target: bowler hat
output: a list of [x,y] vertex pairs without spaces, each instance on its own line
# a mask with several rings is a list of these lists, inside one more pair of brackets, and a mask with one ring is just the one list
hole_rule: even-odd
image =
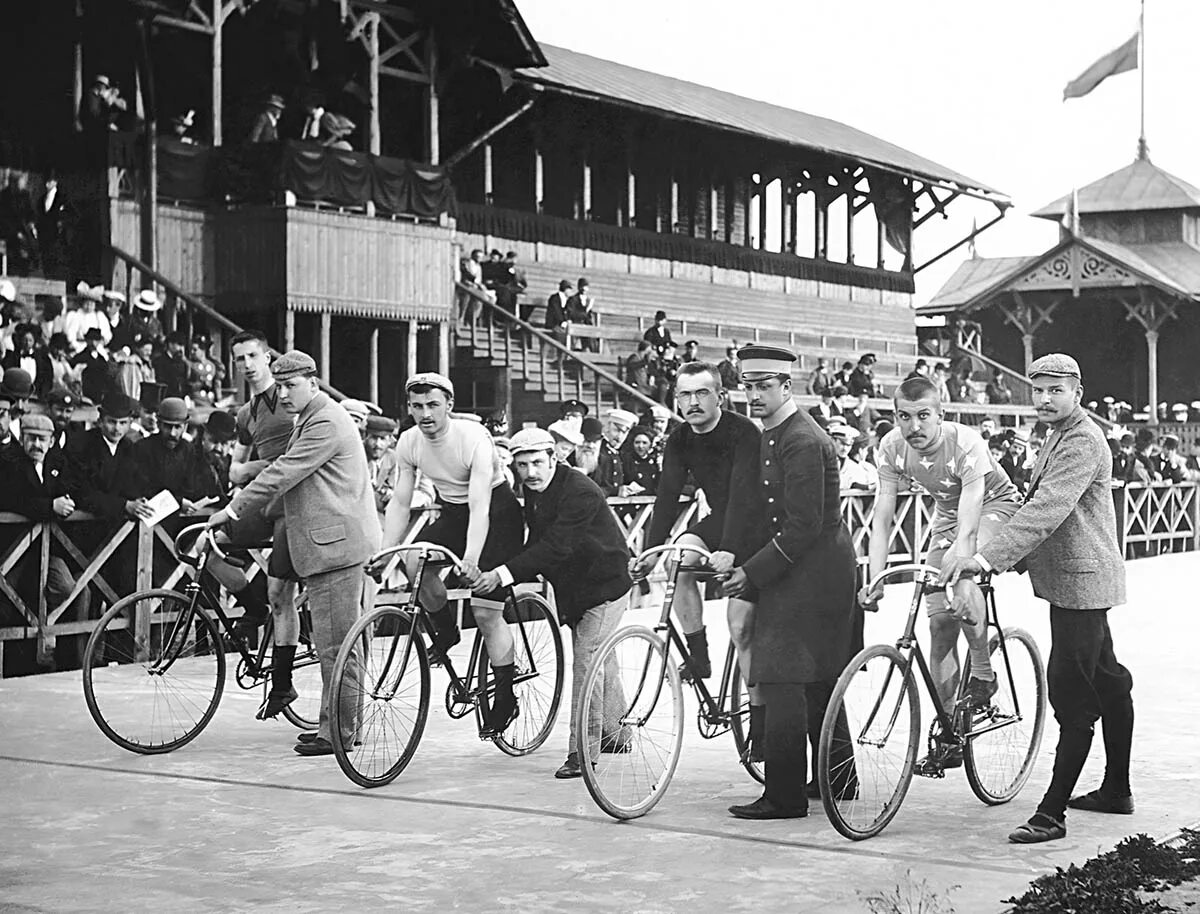
[[117,391],[111,391],[103,397],[99,408],[102,415],[111,418],[118,419],[131,418],[137,411],[137,403],[131,398],[124,394]]
[[223,410],[214,410],[209,416],[205,424],[206,431],[219,443],[224,443],[234,439],[236,435],[236,420],[231,414]]
[[183,399],[175,397],[169,397],[162,400],[158,408],[158,415],[159,421],[164,423],[179,424],[186,423],[188,418],[188,407]]
[[33,392],[33,383],[32,376],[22,368],[9,368],[4,371],[3,378],[0,382],[0,396],[13,400],[20,400],[29,399]]

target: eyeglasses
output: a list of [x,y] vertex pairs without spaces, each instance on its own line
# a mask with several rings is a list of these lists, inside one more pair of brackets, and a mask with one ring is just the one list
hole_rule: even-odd
[[675,395],[676,400],[682,402],[696,401],[698,402],[714,396],[714,392],[707,389],[701,389],[694,391],[677,391]]

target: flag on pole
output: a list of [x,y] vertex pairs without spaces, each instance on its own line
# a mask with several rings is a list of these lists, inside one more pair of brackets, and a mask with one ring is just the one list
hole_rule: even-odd
[[1139,64],[1139,33],[1135,32],[1129,39],[1120,46],[1101,57],[1076,78],[1067,84],[1063,91],[1063,100],[1085,96],[1098,86],[1102,81],[1111,76],[1137,69]]

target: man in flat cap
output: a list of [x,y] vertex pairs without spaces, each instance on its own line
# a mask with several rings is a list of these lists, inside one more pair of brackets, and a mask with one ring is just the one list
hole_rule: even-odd
[[[417,424],[402,433],[396,446],[397,470],[392,497],[386,510],[383,541],[384,549],[400,544],[408,528],[412,497],[418,472],[432,481],[440,507],[439,518],[423,530],[421,539],[449,548],[464,560],[463,575],[472,586],[478,580],[480,567],[495,568],[519,552],[523,539],[523,520],[520,507],[500,465],[489,432],[479,423],[451,416],[455,396],[451,381],[439,373],[429,372],[412,375],[405,384],[409,412]],[[473,601],[472,611],[487,648],[495,679],[495,697],[482,733],[483,737],[500,735],[520,713],[512,684],[515,675],[513,638],[503,617],[503,603]],[[425,574],[421,583],[421,603],[430,614],[436,633],[433,645],[442,656],[461,639],[458,627],[449,610],[446,589],[437,575]]]
[[[514,470],[523,488],[525,520],[529,531],[525,548],[502,563],[483,572],[472,588],[481,595],[516,582],[532,582],[540,575],[553,585],[560,622],[571,628],[573,651],[572,690],[568,756],[554,777],[568,780],[582,775],[575,717],[582,700],[582,684],[596,651],[619,624],[628,603],[631,581],[628,569],[630,557],[623,533],[601,490],[584,475],[560,463],[555,456],[555,440],[546,430],[534,428],[520,430],[510,441]],[[615,656],[602,679],[603,701],[593,705],[607,711],[588,720],[586,754],[593,764],[601,752],[629,752],[629,734],[621,730],[617,719],[626,711]]]
[[[766,710],[764,728],[765,791],[761,799],[729,808],[734,817],[754,819],[800,818],[808,813],[806,735],[815,749],[832,687],[853,654],[855,555],[848,530],[841,520],[839,472],[833,443],[809,414],[798,409],[792,395],[791,370],[795,357],[789,350],[750,345],[739,352],[743,382],[752,416],[761,420],[764,428],[760,445],[759,496],[766,542],[731,572],[725,591],[730,597],[747,598],[759,594],[754,614],[749,684],[759,689]],[[849,766],[833,763],[844,774],[834,789],[853,792],[857,786]]]
[[[1036,595],[1050,602],[1051,649],[1047,670],[1050,701],[1060,728],[1051,782],[1033,817],[1008,835],[1013,843],[1037,843],[1066,837],[1066,808],[1128,815],[1134,807],[1130,783],[1130,756],[1134,716],[1131,673],[1116,660],[1107,614],[1110,608],[1125,602],[1124,558],[1118,544],[1111,485],[1112,457],[1103,433],[1081,406],[1083,387],[1077,361],[1060,352],[1036,358],[1029,370],[1035,408],[1050,430],[1032,470],[1025,502],[994,538],[973,555],[957,555],[943,564],[942,579],[945,583],[982,571],[1004,571],[1023,562]],[[1071,796],[1086,760],[1097,719],[1103,722],[1106,768],[1101,786],[1084,795]]]
[[[282,499],[290,559],[306,586],[312,622],[312,639],[319,657],[323,687],[317,737],[296,743],[295,752],[307,756],[332,755],[334,738],[352,742],[357,710],[352,688],[345,691],[341,719],[348,732],[331,733],[329,708],[333,667],[346,634],[359,615],[363,588],[363,565],[379,546],[379,531],[361,438],[349,415],[319,388],[316,364],[308,354],[294,350],[278,358],[272,368],[280,400],[297,421],[286,451],[255,477],[227,506],[210,517],[209,524],[217,527],[248,514],[262,513],[271,502]],[[264,714],[284,707],[298,696],[291,682],[291,656],[281,665],[274,664],[272,684]],[[287,647],[278,643],[275,650],[276,660]],[[292,632],[292,655],[298,632]]]
[[395,451],[397,423],[390,418],[380,415],[369,414],[365,420],[363,443],[366,452],[376,506],[382,526],[387,506],[392,496],[396,467],[396,456]]
[[[76,505],[69,491],[65,454],[54,445],[55,425],[46,415],[32,414],[24,417],[21,432],[21,451],[0,456],[0,511],[14,512],[37,522],[65,519],[75,511]],[[45,588],[50,616],[61,623],[88,619],[91,598],[87,589],[82,590],[71,606],[60,615],[57,610],[74,589],[76,582],[55,542],[49,558]],[[48,636],[45,643],[48,653],[38,659],[42,668],[78,667],[87,638],[86,634],[64,638],[57,651],[54,636]],[[35,591],[40,584],[36,562],[21,575],[21,582]]]

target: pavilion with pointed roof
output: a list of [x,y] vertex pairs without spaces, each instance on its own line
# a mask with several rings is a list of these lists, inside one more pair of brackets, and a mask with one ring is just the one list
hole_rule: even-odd
[[[1151,422],[1159,415],[1160,389],[1168,398],[1188,402],[1200,396],[1200,375],[1194,367],[1200,332],[1200,189],[1154,165],[1144,151],[1133,163],[1039,209],[1031,215],[1061,222],[1060,242],[1038,256],[967,259],[919,313],[924,316],[942,315],[958,330],[956,344],[1024,372],[1040,353],[1062,349],[1078,357],[1091,398],[1109,394],[1137,405],[1148,404]],[[1128,333],[1131,322],[1141,333]]]

